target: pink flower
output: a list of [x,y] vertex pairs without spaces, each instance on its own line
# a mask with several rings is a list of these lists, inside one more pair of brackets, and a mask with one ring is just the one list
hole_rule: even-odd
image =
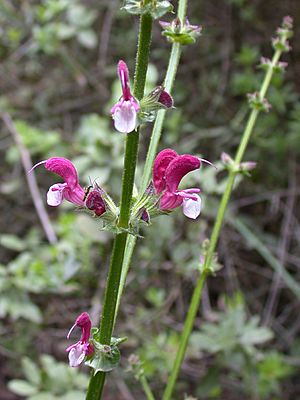
[[71,333],[75,327],[80,327],[82,332],[80,340],[76,343],[68,347],[66,350],[69,354],[69,365],[72,367],[76,367],[80,365],[83,361],[86,356],[93,354],[94,350],[93,346],[89,343],[91,328],[91,321],[88,313],[84,312],[76,319],[75,323],[70,330],[67,336],[68,340]]
[[118,64],[118,72],[123,94],[119,101],[115,104],[111,110],[112,116],[114,120],[114,125],[117,130],[122,133],[127,133],[132,132],[136,128],[137,120],[137,112],[141,109],[137,101],[133,96],[130,91],[129,80],[129,74],[127,66],[124,61],[120,60]]
[[83,206],[85,193],[82,187],[80,186],[77,171],[75,167],[72,162],[67,159],[60,157],[54,157],[47,160],[42,161],[38,163],[32,168],[30,172],[39,165],[44,164],[45,168],[50,171],[55,173],[64,179],[64,183],[56,183],[50,187],[47,193],[47,204],[51,206],[57,206],[61,204],[64,199],[79,206]]
[[177,189],[181,180],[187,173],[200,168],[201,160],[197,157],[187,154],[183,155],[179,155],[171,149],[165,149],[158,154],[154,162],[153,173],[153,181],[156,192],[160,196],[160,210],[171,210],[181,205],[183,206],[183,213],[190,218],[195,219],[199,216],[201,209],[201,199],[198,194],[201,190],[198,188],[193,188],[182,190]]

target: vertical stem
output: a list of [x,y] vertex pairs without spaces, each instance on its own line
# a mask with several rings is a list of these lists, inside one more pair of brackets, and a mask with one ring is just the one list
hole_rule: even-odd
[[[161,134],[164,121],[166,113],[166,110],[159,110],[153,127],[151,138],[148,150],[139,192],[141,197],[143,195],[151,178],[152,168]],[[181,53],[181,48],[182,46],[178,43],[173,43],[170,58],[166,75],[164,85],[167,92],[171,93],[177,70]]]
[[[179,346],[170,376],[163,396],[163,400],[171,400],[174,388],[186,350],[188,342],[194,323],[202,295],[203,286],[209,273],[210,267],[216,247],[224,218],[227,206],[229,202],[236,175],[238,174],[238,168],[232,168],[229,174],[225,190],[222,197],[212,232],[208,250],[207,251],[202,271],[200,274],[195,287],[181,336]],[[243,157],[253,131],[259,113],[259,109],[253,109],[251,112],[235,157],[235,166],[239,165]],[[272,62],[267,71],[259,93],[260,100],[263,100],[271,81],[273,73],[273,69],[280,57],[281,51],[277,50],[273,57]]]
[[[152,132],[146,160],[140,185],[139,196],[143,195],[151,178],[152,168],[161,135],[163,125],[166,113],[165,109],[158,111]],[[165,79],[164,85],[167,92],[171,93],[176,75],[181,54],[182,45],[178,43],[173,43]],[[130,262],[136,242],[136,238],[133,236],[128,236],[127,241],[123,265],[122,270],[117,303],[117,310],[118,310],[126,279],[130,264]],[[186,17],[187,0],[179,0],[177,16],[182,20]]]
[[147,398],[147,400],[155,400],[155,399],[152,392],[150,388],[147,380],[145,376],[143,374],[139,379],[142,385],[142,386]]
[[[117,235],[114,242],[108,277],[105,292],[103,310],[100,327],[100,343],[109,345],[110,343],[113,330],[117,300],[124,254],[128,233],[126,232]],[[121,228],[127,229],[130,216],[130,210],[138,150],[139,133],[139,129],[127,135],[126,141],[122,187],[119,224],[117,224]],[[140,19],[140,27],[136,62],[134,86],[134,94],[139,100],[143,97],[147,71],[151,39],[152,25],[152,17],[148,14],[143,14]],[[99,372],[91,377],[86,399],[89,400],[97,400],[101,399],[106,375],[104,372]]]

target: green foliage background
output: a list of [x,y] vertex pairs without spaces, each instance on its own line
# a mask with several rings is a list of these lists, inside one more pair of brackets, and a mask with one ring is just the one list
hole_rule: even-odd
[[[127,359],[132,352],[138,354],[153,390],[159,398],[177,347],[179,335],[199,268],[202,243],[209,234],[226,176],[219,162],[221,151],[233,155],[243,129],[247,112],[246,94],[259,88],[263,72],[257,68],[260,56],[271,56],[270,38],[284,15],[295,17],[295,35],[292,41],[293,51],[284,57],[289,66],[284,77],[276,74],[268,97],[273,110],[259,118],[246,158],[259,163],[253,173],[238,183],[222,234],[218,251],[221,270],[209,280],[177,388],[175,400],[191,395],[199,399],[295,399],[300,397],[298,377],[300,364],[299,317],[299,296],[286,281],[277,277],[274,260],[291,274],[292,283],[298,285],[300,264],[299,211],[297,204],[299,192],[300,113],[299,90],[299,24],[300,6],[297,1],[229,0],[216,1],[190,0],[188,13],[191,23],[203,23],[203,34],[196,44],[185,48],[175,84],[174,97],[176,108],[168,113],[160,148],[171,147],[180,153],[198,154],[219,165],[218,173],[207,167],[185,179],[185,184],[202,187],[204,206],[203,215],[195,222],[187,220],[178,211],[153,221],[136,248],[116,330],[118,336],[128,336],[128,341],[122,345],[122,366],[111,374],[104,399],[140,399],[144,396],[128,367]],[[16,1],[0,0],[0,108],[12,116],[17,130],[34,162],[56,155],[70,158],[78,169],[82,186],[94,179],[117,201],[120,193],[124,136],[114,131],[109,113],[110,107],[121,93],[116,77],[116,66],[119,59],[124,59],[133,71],[138,19],[120,10],[119,1],[72,0]],[[83,399],[87,370],[73,371],[68,368],[65,349],[68,345],[66,334],[78,314],[87,309],[97,326],[113,235],[99,230],[99,222],[65,204],[58,209],[47,208],[58,239],[58,244],[49,245],[42,230],[29,193],[19,152],[10,133],[2,122],[0,133],[0,207],[0,330],[1,334],[0,399],[16,399],[18,394],[32,400],[59,399]],[[162,82],[167,65],[170,46],[161,36],[157,22],[154,26],[150,69],[147,83],[149,88]],[[48,187],[57,179],[40,167],[36,172],[43,200]],[[146,152],[151,126],[146,126],[141,137],[139,178]]]

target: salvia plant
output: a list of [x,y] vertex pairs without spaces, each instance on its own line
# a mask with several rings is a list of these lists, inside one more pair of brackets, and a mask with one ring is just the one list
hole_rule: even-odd
[[[39,162],[32,169],[41,166],[62,178],[63,182],[56,183],[49,188],[47,195],[47,205],[57,207],[65,200],[74,204],[76,208],[87,212],[100,221],[102,229],[111,231],[115,236],[104,296],[100,327],[92,327],[92,322],[87,312],[82,310],[67,336],[68,340],[76,327],[82,331],[79,341],[67,347],[70,367],[77,367],[84,363],[90,367],[92,371],[86,399],[91,400],[101,399],[107,373],[117,367],[120,357],[119,345],[127,338],[118,338],[113,336],[115,323],[119,306],[136,240],[140,237],[140,228],[148,226],[157,217],[172,213],[175,209],[180,208],[186,217],[194,220],[199,217],[201,210],[200,187],[180,188],[181,179],[190,172],[197,171],[205,164],[209,164],[206,168],[215,168],[212,163],[196,155],[186,154],[179,154],[173,149],[169,148],[158,151],[160,137],[166,112],[174,107],[171,94],[183,46],[194,44],[201,34],[202,26],[190,24],[187,14],[187,0],[179,0],[177,14],[170,22],[159,20],[163,17],[169,19],[165,14],[174,12],[172,4],[165,0],[125,0],[122,10],[135,15],[140,19],[135,70],[130,72],[134,77],[133,85],[130,84],[130,73],[126,62],[122,60],[118,61],[117,70],[120,83],[120,98],[110,110],[116,132],[126,135],[126,139],[120,205],[116,204],[106,191],[94,181],[85,189],[82,185],[75,166],[70,160],[60,157],[53,157]],[[217,273],[220,266],[217,261],[216,247],[226,210],[237,175],[248,174],[257,164],[253,161],[242,161],[260,111],[269,112],[271,107],[266,96],[273,74],[284,70],[287,64],[280,61],[281,54],[290,50],[288,39],[292,36],[292,17],[285,17],[272,42],[274,54],[271,59],[262,56],[260,67],[265,70],[265,76],[259,91],[248,95],[250,114],[235,157],[223,153],[220,160],[228,171],[227,183],[220,204],[210,239],[199,245],[199,274],[186,316],[177,352],[163,395],[163,400],[174,398],[174,390],[182,362],[184,358],[206,280],[209,275]],[[169,62],[164,81],[148,93],[144,93],[150,51],[152,24],[157,22],[162,28],[162,35],[172,44]],[[154,121],[144,169],[138,191],[134,185],[139,141],[144,125]],[[136,378],[140,381],[148,399],[155,399],[146,379],[142,363],[137,356],[131,356],[129,362],[132,370]]]

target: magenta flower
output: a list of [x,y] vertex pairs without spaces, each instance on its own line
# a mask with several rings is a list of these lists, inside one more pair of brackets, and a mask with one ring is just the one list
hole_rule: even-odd
[[153,173],[153,182],[157,194],[161,196],[159,205],[161,210],[171,210],[181,205],[183,206],[183,212],[188,218],[196,219],[199,215],[201,211],[201,199],[198,194],[201,190],[198,188],[193,188],[182,190],[178,189],[181,180],[187,173],[200,168],[201,160],[197,157],[187,154],[183,155],[179,155],[171,149],[165,149],[158,154],[154,162]]
[[82,187],[80,186],[77,171],[75,167],[72,162],[67,159],[60,157],[54,157],[47,160],[42,161],[36,164],[31,170],[44,163],[45,168],[50,171],[55,173],[61,177],[62,177],[65,182],[63,183],[56,183],[50,187],[47,193],[47,204],[51,206],[57,206],[61,204],[64,199],[79,206],[84,206],[84,201],[83,201],[85,193]]
[[136,128],[137,120],[137,112],[141,109],[137,101],[131,93],[129,83],[129,74],[127,66],[124,61],[120,60],[118,64],[118,73],[121,84],[122,90],[122,95],[119,101],[113,106],[111,110],[112,116],[114,120],[114,125],[117,130],[122,133],[127,133],[131,132]]
[[76,319],[75,323],[70,330],[67,336],[68,340],[74,328],[77,327],[81,328],[81,332],[82,331],[80,340],[76,343],[68,347],[66,350],[69,354],[69,365],[72,367],[78,367],[83,361],[85,357],[93,354],[94,350],[93,346],[89,343],[91,328],[91,321],[88,313],[84,312]]

